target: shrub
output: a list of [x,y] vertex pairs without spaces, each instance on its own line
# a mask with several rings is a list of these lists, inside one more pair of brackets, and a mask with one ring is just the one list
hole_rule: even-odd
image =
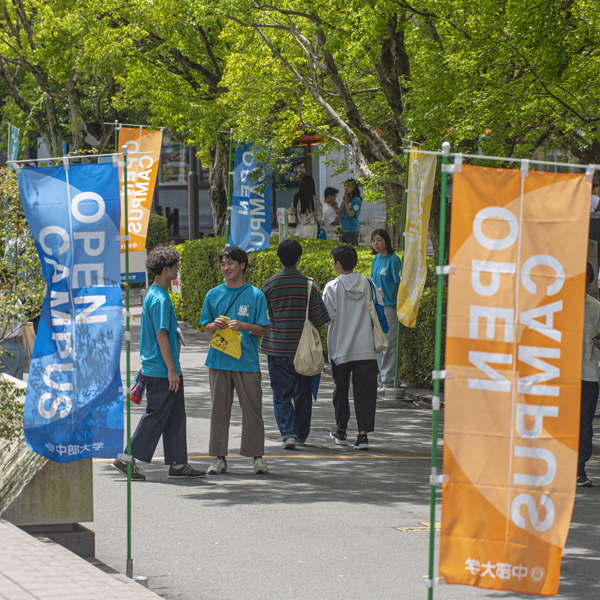
[[146,249],[149,254],[157,245],[168,245],[168,228],[167,219],[163,216],[154,213],[150,213],[148,227],[146,243]]
[[[205,238],[184,243],[175,248],[181,253],[181,296],[177,301],[177,317],[200,329],[199,320],[204,299],[209,290],[223,282],[218,257],[225,244],[225,238]],[[426,286],[423,294],[416,328],[401,327],[402,344],[400,376],[418,386],[432,387],[431,373],[434,363],[436,289],[434,261],[428,257]],[[340,242],[309,239],[298,239],[304,249],[299,270],[314,279],[321,292],[327,283],[336,277],[330,252]],[[259,288],[265,280],[277,273],[281,267],[276,253],[277,241],[273,238],[272,245],[266,250],[250,253],[245,278],[247,282]],[[356,271],[364,275],[370,275],[372,257],[370,249],[357,248],[358,260]],[[322,335],[324,350],[326,354],[326,326]],[[443,330],[445,336],[445,319]]]

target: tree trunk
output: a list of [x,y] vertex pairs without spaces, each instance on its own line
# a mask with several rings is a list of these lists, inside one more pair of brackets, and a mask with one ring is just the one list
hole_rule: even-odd
[[402,237],[405,219],[404,212],[404,202],[405,190],[404,186],[397,183],[388,183],[384,185],[385,191],[385,199],[387,215],[387,223],[386,228],[390,236],[393,248],[400,251],[402,247]]
[[[440,223],[441,190],[439,184],[434,187],[432,202],[430,217],[430,224],[429,228],[434,254],[434,258],[437,263],[439,252],[439,245]],[[449,251],[451,212],[451,203],[448,196],[446,198],[446,216],[445,239],[444,264],[448,264]]]
[[212,168],[209,193],[215,236],[224,236],[226,232],[227,206],[228,199],[227,196],[228,191],[227,187],[229,167],[229,140],[226,138],[220,138],[216,145],[209,150],[212,161]]

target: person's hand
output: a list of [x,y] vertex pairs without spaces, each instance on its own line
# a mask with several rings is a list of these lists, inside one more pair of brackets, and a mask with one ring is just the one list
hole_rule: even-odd
[[228,325],[230,330],[237,331],[242,331],[246,329],[246,323],[241,321],[233,320],[234,321],[230,321]]
[[213,325],[216,330],[221,329],[227,329],[228,325],[226,321],[220,317],[213,322]]
[[172,391],[177,392],[180,384],[180,377],[175,368],[174,367],[168,370],[168,376],[169,390]]

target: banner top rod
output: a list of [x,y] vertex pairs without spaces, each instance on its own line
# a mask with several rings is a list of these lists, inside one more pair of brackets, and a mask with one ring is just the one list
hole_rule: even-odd
[[600,165],[590,164],[559,163],[532,159],[499,157],[482,155],[477,155],[458,153],[450,153],[446,154],[442,151],[430,151],[414,149],[412,150],[404,149],[402,153],[407,154],[411,152],[418,154],[457,157],[492,161],[511,162],[522,163],[527,160],[530,163],[552,166],[557,166],[565,168],[571,168],[588,169],[590,166],[600,171]]
[[149,125],[132,124],[115,122],[104,122],[103,124],[107,125],[132,127],[135,128],[146,128],[163,131],[165,127],[156,127]]
[[[50,157],[34,159],[27,159],[7,161],[7,164],[12,164],[36,162],[63,161],[68,160],[66,161],[85,158],[96,158],[105,157],[122,156],[122,153],[110,153],[108,154],[91,154],[79,155],[56,157]],[[146,154],[154,154],[154,151],[140,151],[136,152],[128,152],[127,156]]]

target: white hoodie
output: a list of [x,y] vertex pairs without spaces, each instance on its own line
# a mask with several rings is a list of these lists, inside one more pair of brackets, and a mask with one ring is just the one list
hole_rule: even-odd
[[[358,273],[340,275],[325,286],[322,297],[331,319],[329,326],[327,339],[329,359],[337,365],[358,360],[375,360],[377,356],[374,349],[374,343],[372,323],[366,304],[371,300],[370,285],[367,278]],[[379,303],[384,303],[380,292],[375,288]]]

